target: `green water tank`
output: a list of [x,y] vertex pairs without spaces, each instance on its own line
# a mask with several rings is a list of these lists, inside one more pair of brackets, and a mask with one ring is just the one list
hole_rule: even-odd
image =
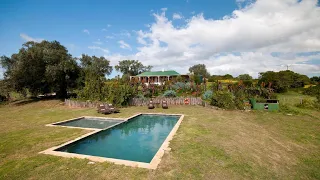
[[279,109],[279,100],[271,99],[264,100],[264,102],[257,102],[255,98],[251,98],[249,99],[251,104],[252,104],[252,108],[255,110],[263,110],[274,111],[278,111]]

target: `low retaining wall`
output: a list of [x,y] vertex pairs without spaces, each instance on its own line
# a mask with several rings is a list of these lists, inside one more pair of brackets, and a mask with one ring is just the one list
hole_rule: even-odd
[[75,100],[65,99],[65,105],[71,107],[89,108],[95,108],[100,104],[102,103],[100,102],[84,101],[79,101]]

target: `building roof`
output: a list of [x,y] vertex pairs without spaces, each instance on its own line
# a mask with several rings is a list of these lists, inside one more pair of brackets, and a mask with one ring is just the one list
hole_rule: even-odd
[[176,76],[181,75],[175,71],[171,70],[169,71],[158,71],[148,72],[144,72],[140,74],[137,75],[137,77],[146,76]]

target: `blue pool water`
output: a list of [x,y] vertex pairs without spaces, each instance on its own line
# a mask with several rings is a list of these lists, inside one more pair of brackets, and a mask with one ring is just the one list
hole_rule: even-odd
[[163,115],[139,115],[125,122],[113,127],[94,134],[58,149],[56,151],[68,152],[73,153],[97,156],[111,158],[135,161],[150,163],[152,159],[181,116]]

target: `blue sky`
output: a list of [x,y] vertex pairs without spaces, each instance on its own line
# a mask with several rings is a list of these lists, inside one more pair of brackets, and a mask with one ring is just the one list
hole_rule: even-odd
[[[316,32],[320,26],[318,22],[320,16],[319,7],[315,5],[317,1],[307,0],[314,3],[304,4],[291,0],[283,0],[276,3],[271,3],[266,0],[256,3],[250,0],[163,0],[159,1],[143,0],[130,0],[86,1],[82,0],[72,1],[62,1],[0,0],[0,54],[9,56],[17,51],[26,40],[56,40],[68,48],[69,52],[76,57],[83,53],[91,55],[104,56],[110,60],[114,66],[121,59],[137,59],[148,65],[153,65],[155,70],[166,69],[172,69],[185,74],[190,66],[197,63],[205,63],[212,74],[223,74],[228,73],[236,75],[246,73],[256,76],[259,71],[270,70],[281,70],[283,64],[292,64],[296,71],[310,75],[319,75],[320,35]],[[277,28],[269,22],[273,17],[284,30],[283,34],[279,34],[281,41],[277,38],[269,37],[270,33],[279,32]],[[309,23],[296,22],[290,18],[294,13],[299,19],[307,15]],[[283,25],[278,18],[269,15],[283,13],[282,20],[288,24]],[[256,65],[245,69],[236,64],[244,63]],[[257,32],[259,28],[269,30],[265,32]],[[296,15],[295,11],[306,11]],[[118,74],[115,69],[111,76]],[[289,60],[287,53],[293,54]],[[277,52],[277,57],[273,56],[274,52]],[[302,42],[306,39],[311,39],[307,42]],[[304,68],[298,65],[304,63]],[[263,21],[257,25],[258,20]],[[289,9],[284,12],[282,9]],[[270,67],[265,66],[270,63]]]

